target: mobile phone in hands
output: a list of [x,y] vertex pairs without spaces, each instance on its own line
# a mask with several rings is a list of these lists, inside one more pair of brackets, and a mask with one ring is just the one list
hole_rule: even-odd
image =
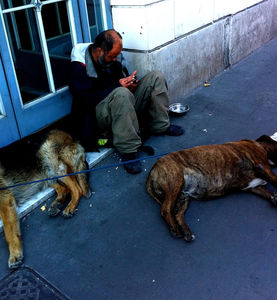
[[135,84],[139,83],[138,82],[137,76],[134,76],[133,79],[132,83]]

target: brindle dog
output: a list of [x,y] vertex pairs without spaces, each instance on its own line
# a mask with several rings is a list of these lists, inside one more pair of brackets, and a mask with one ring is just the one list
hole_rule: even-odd
[[[52,130],[41,140],[37,146],[32,144],[24,148],[24,153],[20,152],[20,147],[8,147],[6,151],[1,151],[0,154],[1,159],[0,164],[0,188],[2,188],[24,182],[28,182],[82,171],[88,167],[85,158],[85,152],[82,146],[78,143],[73,141],[72,137],[68,133],[58,130]],[[61,214],[67,218],[73,216],[77,208],[80,199],[83,195],[89,197],[91,192],[87,182],[87,176],[82,173],[75,176],[71,176],[63,177],[57,180],[48,181],[6,189],[0,190],[0,217],[3,223],[6,240],[8,244],[10,255],[8,263],[10,268],[16,268],[22,263],[23,257],[20,228],[17,213],[17,206],[25,202],[38,192],[49,186],[54,188],[57,193],[57,197],[50,207],[48,211],[51,216],[57,215],[61,210],[68,195],[72,195],[70,201]]]
[[268,183],[277,189],[277,176],[272,172],[271,165],[277,165],[277,142],[270,138],[269,136],[263,135],[255,141],[247,139],[219,145],[209,145],[196,147],[171,153],[158,160],[152,168],[147,178],[146,187],[148,192],[161,206],[161,214],[169,226],[171,231],[174,235],[182,237],[187,241],[191,241],[195,238],[190,229],[184,221],[184,214],[187,210],[190,199],[204,200],[210,198],[222,196],[233,191],[249,191],[270,201],[273,205],[277,206],[277,194],[269,191],[264,185]]

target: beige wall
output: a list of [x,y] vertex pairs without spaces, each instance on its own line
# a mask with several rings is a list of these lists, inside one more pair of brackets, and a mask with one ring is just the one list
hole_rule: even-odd
[[256,1],[252,0],[204,0],[164,0],[160,1],[148,0],[111,0],[113,22],[114,28],[123,35],[124,52],[130,71],[138,69],[138,78],[151,70],[156,69],[161,70],[165,75],[168,81],[170,96],[172,100],[179,99],[219,73],[236,63],[277,35],[277,0]]

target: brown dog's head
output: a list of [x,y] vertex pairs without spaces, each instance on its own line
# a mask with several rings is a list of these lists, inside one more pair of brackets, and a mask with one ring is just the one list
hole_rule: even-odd
[[268,160],[274,164],[276,167],[277,163],[277,141],[276,141],[271,137],[267,135],[263,135],[256,140],[256,141],[264,148],[267,153]]

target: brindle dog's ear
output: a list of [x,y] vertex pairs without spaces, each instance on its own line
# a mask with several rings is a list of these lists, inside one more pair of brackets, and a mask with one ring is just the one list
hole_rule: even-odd
[[267,135],[263,135],[261,136],[257,139],[255,140],[258,142],[272,142],[273,140]]

